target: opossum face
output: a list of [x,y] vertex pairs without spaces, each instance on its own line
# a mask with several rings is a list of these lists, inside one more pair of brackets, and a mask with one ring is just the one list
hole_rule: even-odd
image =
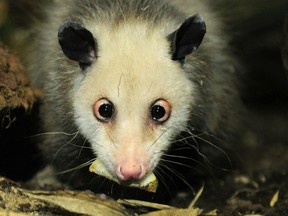
[[79,62],[82,72],[75,81],[74,88],[72,93],[75,119],[79,130],[90,143],[95,155],[106,167],[108,172],[115,176],[121,181],[130,181],[142,179],[154,170],[163,154],[171,144],[172,139],[185,128],[188,119],[193,105],[197,96],[193,83],[189,80],[184,72],[180,61],[197,48],[205,34],[205,26],[203,20],[196,16],[187,19],[179,29],[169,35],[165,35],[160,26],[151,30],[145,23],[139,23],[135,22],[119,24],[115,27],[99,26],[88,30],[75,23],[64,24],[59,31],[59,42],[65,54],[71,59]]

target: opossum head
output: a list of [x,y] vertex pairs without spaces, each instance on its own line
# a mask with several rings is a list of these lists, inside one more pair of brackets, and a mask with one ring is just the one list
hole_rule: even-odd
[[95,155],[106,166],[107,170],[121,181],[136,181],[142,179],[154,170],[158,163],[162,154],[166,151],[174,137],[185,128],[193,105],[197,96],[194,84],[188,78],[183,69],[185,57],[197,49],[201,42],[205,33],[205,24],[201,17],[197,15],[188,18],[179,28],[169,32],[165,23],[152,27],[141,21],[127,21],[113,25],[101,24],[97,26],[91,24],[83,25],[76,22],[67,22],[60,27],[58,35],[61,48],[67,57],[79,63],[81,69],[74,81],[74,88],[71,94],[73,103],[74,116],[78,129],[90,143]]

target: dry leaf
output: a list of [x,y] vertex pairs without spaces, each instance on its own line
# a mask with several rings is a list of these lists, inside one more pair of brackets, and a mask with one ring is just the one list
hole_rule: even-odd
[[270,202],[270,207],[274,207],[278,200],[279,196],[279,189],[273,196]]

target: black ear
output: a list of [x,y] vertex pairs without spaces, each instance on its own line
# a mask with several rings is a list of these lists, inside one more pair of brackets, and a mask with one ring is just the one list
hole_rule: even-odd
[[58,37],[59,43],[65,55],[70,59],[78,62],[81,68],[84,69],[95,61],[96,57],[96,43],[92,34],[92,33],[80,25],[79,23],[71,21],[67,21],[69,22],[66,22],[59,28],[58,33]]
[[173,60],[182,60],[184,59],[186,55],[190,54],[198,48],[201,43],[206,32],[206,26],[204,21],[201,16],[197,15],[195,15],[186,19],[178,29],[174,32],[169,35],[167,39],[171,41],[172,59]]

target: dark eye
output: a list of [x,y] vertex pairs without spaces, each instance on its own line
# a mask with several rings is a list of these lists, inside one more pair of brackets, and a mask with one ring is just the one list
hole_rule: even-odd
[[97,119],[103,122],[107,122],[111,120],[113,116],[114,112],[114,106],[111,102],[106,99],[101,99],[95,103],[94,106],[94,115],[95,115]]
[[166,101],[162,99],[160,99],[153,104],[150,109],[150,113],[152,120],[158,123],[163,123],[167,120],[169,119],[171,110],[170,104]]

